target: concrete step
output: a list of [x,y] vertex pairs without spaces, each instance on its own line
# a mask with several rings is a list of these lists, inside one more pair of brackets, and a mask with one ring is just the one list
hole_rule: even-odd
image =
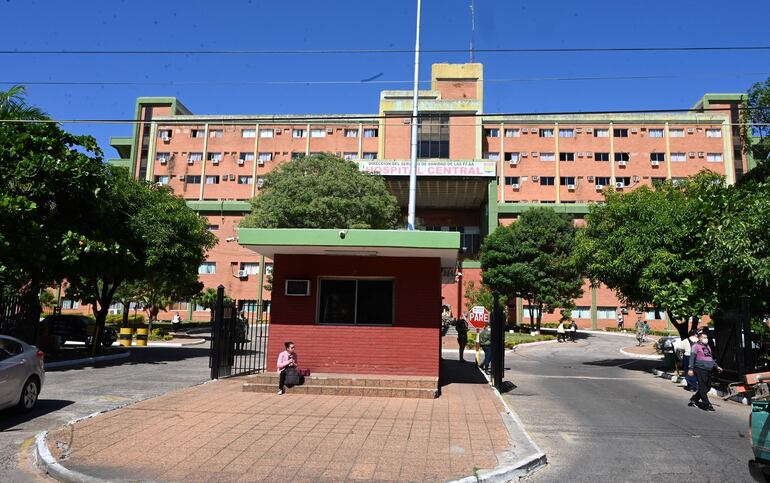
[[[287,393],[308,394],[386,397],[426,398],[435,398],[438,391],[438,382],[437,378],[413,376],[398,376],[346,374],[315,374],[305,377],[304,384],[285,389]],[[245,392],[273,393],[277,391],[279,376],[276,372],[246,376],[242,389]]]

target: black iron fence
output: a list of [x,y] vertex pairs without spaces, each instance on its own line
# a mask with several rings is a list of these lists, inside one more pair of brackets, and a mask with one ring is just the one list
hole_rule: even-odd
[[267,349],[268,325],[266,308],[267,304],[252,300],[224,301],[224,287],[220,286],[214,311],[214,320],[212,326],[212,336],[209,365],[212,379],[257,373],[265,370],[267,366],[266,353]]
[[39,320],[41,313],[41,307],[38,298],[33,295],[25,295],[10,293],[2,287],[0,287],[0,334],[12,336],[34,345],[37,341],[37,329]]

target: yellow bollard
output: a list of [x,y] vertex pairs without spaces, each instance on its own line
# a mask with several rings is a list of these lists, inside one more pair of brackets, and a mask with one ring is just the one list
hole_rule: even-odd
[[136,345],[139,346],[147,346],[148,334],[148,329],[145,327],[141,328],[137,328],[136,331]]
[[121,346],[125,346],[126,347],[131,346],[132,340],[132,328],[120,328],[119,338],[119,342]]

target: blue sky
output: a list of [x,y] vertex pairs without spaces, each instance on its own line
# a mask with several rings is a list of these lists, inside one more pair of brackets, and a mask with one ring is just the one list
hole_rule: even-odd
[[[380,75],[378,80],[408,81],[412,78],[413,53],[367,55],[290,55],[232,56],[0,55],[0,82],[61,81],[170,83],[166,85],[29,85],[29,100],[58,119],[130,119],[136,96],[176,96],[196,114],[375,113],[380,89],[410,89],[411,84],[263,85],[264,81],[360,80]],[[415,0],[257,1],[67,1],[0,0],[0,50],[196,50],[411,49],[414,45]],[[770,51],[747,52],[595,53],[477,53],[476,60],[484,64],[486,79],[537,79],[557,77],[670,75],[672,79],[576,81],[533,80],[485,83],[485,112],[529,112],[688,108],[706,92],[744,92],[752,83],[770,77]],[[691,0],[627,2],[601,0],[581,1],[476,0],[476,47],[480,49],[511,48],[714,46],[770,45],[766,29],[750,19],[770,18],[770,2]],[[466,49],[470,40],[470,0],[423,0],[422,48],[430,49]],[[109,135],[130,135],[128,125],[92,124],[66,124],[68,131],[95,135],[108,158],[116,155],[108,145]],[[468,62],[468,54],[424,53],[421,59],[421,80],[429,80],[431,62]],[[171,85],[185,82],[201,82],[197,85]]]

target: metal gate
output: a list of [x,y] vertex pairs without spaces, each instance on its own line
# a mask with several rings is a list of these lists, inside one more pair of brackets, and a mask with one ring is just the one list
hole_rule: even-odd
[[268,328],[267,312],[262,310],[269,304],[251,300],[229,301],[224,300],[224,287],[220,285],[217,291],[217,298],[214,310],[214,319],[212,325],[212,335],[209,366],[211,370],[211,379],[250,374],[264,371],[267,363],[266,359]]
[[716,350],[716,358],[720,366],[725,370],[722,376],[725,380],[740,381],[746,373],[754,372],[756,364],[750,324],[750,300],[746,297],[742,297],[737,307],[718,311],[714,317],[714,335]]
[[11,292],[3,286],[0,286],[0,334],[12,336],[20,339],[30,344],[37,344],[37,332],[38,324],[41,313],[41,307],[37,296],[25,296]]

